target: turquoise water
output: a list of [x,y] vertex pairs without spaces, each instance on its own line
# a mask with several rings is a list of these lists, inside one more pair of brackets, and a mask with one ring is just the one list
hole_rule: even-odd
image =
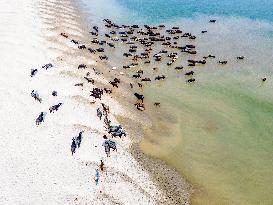
[[211,16],[233,16],[249,18],[253,20],[260,20],[273,21],[273,0],[167,0],[107,0],[94,1],[90,0],[82,0],[97,16],[105,18],[110,18],[123,23],[158,23],[178,19],[185,16],[186,18],[193,17],[203,14]]
[[[171,69],[166,69],[166,64],[159,65],[158,73],[164,74],[168,76],[166,81],[158,84],[145,84],[144,92],[147,105],[147,112],[151,117],[154,126],[146,131],[146,135],[141,145],[144,152],[153,156],[161,158],[174,167],[190,180],[197,190],[192,199],[193,204],[223,205],[227,204],[250,205],[273,205],[273,199],[273,57],[273,1],[267,0],[186,0],[93,0],[81,0],[90,12],[90,25],[99,24],[98,20],[109,18],[120,24],[124,23],[156,24],[163,23],[181,26],[184,32],[191,32],[197,35],[196,43],[198,50],[196,60],[209,53],[216,54],[218,60],[225,59],[229,62],[227,66],[222,67],[213,62],[201,67],[195,68],[197,82],[193,85],[185,84],[184,72],[175,72]],[[186,61],[190,56],[182,56],[174,66],[182,65],[188,70]],[[122,61],[118,51],[109,58],[114,62]],[[146,77],[155,77],[146,65],[141,65],[145,72]],[[235,60],[237,55],[245,55],[246,59],[242,63]],[[160,101],[162,105],[161,108],[154,108],[153,102]],[[217,18],[217,24],[208,24],[208,20],[212,18]],[[208,33],[204,35],[199,34],[202,29],[207,29]],[[260,79],[265,76],[269,79],[263,84]],[[181,43],[186,43],[184,39]]]
[[249,18],[254,19],[258,19],[273,20],[273,0],[207,0],[206,1],[202,0],[147,0],[118,0],[117,3],[123,7],[132,11],[133,10],[138,16],[143,17],[150,22],[166,21],[172,18],[188,17],[192,17],[197,14],[203,14],[221,16],[240,16]]

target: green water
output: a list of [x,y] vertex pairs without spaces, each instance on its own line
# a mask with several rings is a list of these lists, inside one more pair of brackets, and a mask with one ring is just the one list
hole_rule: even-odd
[[[196,189],[192,199],[193,204],[241,204],[245,205],[256,204],[269,205],[273,204],[273,88],[272,80],[262,83],[255,73],[241,67],[239,72],[226,71],[220,70],[201,73],[200,81],[193,85],[186,85],[184,77],[167,81],[163,84],[156,84],[145,89],[149,104],[155,101],[160,101],[162,106],[158,108],[149,107],[154,126],[146,131],[146,135],[141,145],[142,149],[148,154],[163,159],[176,168],[193,183]],[[271,75],[271,71],[264,69],[259,69],[265,74]]]
[[[184,32],[190,32],[198,37],[194,42],[186,39],[179,39],[178,45],[193,44],[197,46],[198,53],[194,56],[182,54],[173,66],[166,66],[166,57],[161,63],[153,62],[148,66],[142,63],[137,67],[123,71],[132,76],[139,68],[144,70],[144,76],[152,79],[152,83],[144,83],[144,89],[133,88],[137,92],[144,92],[146,112],[151,118],[153,127],[146,131],[141,147],[145,153],[164,160],[174,167],[194,185],[195,191],[192,198],[192,204],[204,205],[273,205],[273,55],[273,47],[272,0],[244,0],[240,1],[228,0],[189,1],[177,0],[145,0],[82,0],[92,12],[91,21],[92,25],[97,23],[94,19],[110,18],[115,21],[121,23],[158,24],[164,22],[167,26],[180,26]],[[191,70],[187,65],[187,59],[193,59],[200,60],[204,56],[209,54],[217,55],[215,60],[208,60],[207,64],[194,69],[197,82],[192,85],[185,84],[184,72]],[[115,51],[106,48],[112,66],[122,67],[131,63],[128,59],[124,59],[122,55],[124,51],[128,50],[128,46],[122,44],[117,46]],[[154,82],[154,76],[165,74],[168,78],[163,82]],[[227,60],[229,65],[223,66],[217,65],[217,60]],[[185,66],[183,72],[175,72],[174,66]],[[246,59],[240,62],[235,60],[238,55],[245,55]],[[208,20],[213,18],[218,20],[216,24],[209,24]],[[152,104],[156,101],[161,102],[161,107],[157,108]],[[265,75],[268,79],[264,84],[260,81]],[[209,30],[206,35],[201,35],[201,30]],[[155,48],[151,56],[162,48]],[[159,67],[158,71],[154,72],[151,67]],[[169,52],[177,51],[169,49]]]

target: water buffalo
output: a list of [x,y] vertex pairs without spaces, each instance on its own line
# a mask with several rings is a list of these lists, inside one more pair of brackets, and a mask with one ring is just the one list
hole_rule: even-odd
[[36,120],[36,125],[40,125],[42,121],[43,122],[44,122],[45,112],[41,112],[37,119]]
[[56,111],[58,111],[59,107],[64,103],[59,103],[55,105],[54,105],[49,108],[50,113]]

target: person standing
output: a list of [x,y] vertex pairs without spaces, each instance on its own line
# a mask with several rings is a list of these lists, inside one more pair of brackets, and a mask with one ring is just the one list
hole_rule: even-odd
[[95,180],[97,186],[99,182],[100,173],[99,175],[99,171],[100,170],[96,169]]
[[99,166],[101,171],[105,170],[104,169],[104,164],[103,160],[100,160],[100,166]]
[[83,131],[79,132],[79,133],[76,139],[76,143],[78,148],[80,148],[81,143],[82,139],[82,135]]
[[74,137],[72,140],[71,148],[72,156],[75,152],[76,148],[76,142]]

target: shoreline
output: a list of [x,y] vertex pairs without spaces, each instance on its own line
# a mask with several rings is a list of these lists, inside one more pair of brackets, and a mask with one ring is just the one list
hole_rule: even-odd
[[[135,112],[133,117],[128,118],[128,116],[116,115],[117,119],[126,127],[130,127],[129,129],[125,129],[130,133],[130,137],[132,141],[129,150],[131,154],[138,162],[144,170],[148,172],[150,176],[152,181],[156,184],[159,189],[164,192],[166,202],[159,202],[159,204],[181,204],[190,205],[190,195],[193,194],[193,187],[171,166],[166,164],[163,160],[157,159],[144,154],[139,147],[140,142],[144,136],[144,132],[140,130],[141,134],[136,130],[141,127],[140,121],[147,120],[147,114],[137,113],[137,111],[131,108],[135,108],[131,106],[135,100],[129,98],[130,100],[124,104],[125,100],[117,96],[123,94],[122,98],[127,97],[126,95],[130,94],[129,86],[121,91],[116,91],[119,92],[115,96],[119,102],[123,107],[128,109],[127,113],[131,112]],[[157,174],[157,170],[153,168],[158,166],[161,170],[159,171],[163,174]],[[128,76],[126,81],[132,81]],[[112,63],[107,63],[109,70],[110,68],[110,64]],[[85,19],[87,19],[87,14],[84,14]],[[130,124],[134,124],[135,125],[135,126],[131,127]],[[139,124],[140,126],[137,126],[135,124]],[[100,26],[101,22],[98,23]],[[122,87],[119,89],[123,89]]]
[[[164,161],[150,157],[146,155],[142,152],[138,146],[141,140],[144,136],[143,135],[136,137],[134,133],[133,128],[128,130],[130,140],[129,147],[129,152],[135,160],[137,160],[139,164],[144,172],[148,172],[151,181],[156,184],[159,193],[161,190],[164,194],[164,200],[157,201],[157,204],[190,204],[190,196],[193,191],[192,187],[188,183],[185,179],[170,166],[166,165]],[[121,91],[120,90],[116,91],[119,92],[111,97],[117,98],[117,101],[121,100],[120,95],[123,94],[123,97],[127,97],[126,95],[130,93],[129,87],[128,83],[132,81],[129,77],[125,77],[123,80],[127,82],[127,87],[120,87]],[[87,15],[84,11],[79,8],[79,2],[76,3],[76,5],[79,15],[83,17],[82,23],[84,23],[87,33],[90,29],[87,25]],[[112,64],[109,62],[106,63],[96,62],[99,61],[98,55],[95,60],[98,68],[107,67],[110,71],[110,66],[107,64]],[[120,113],[114,115],[123,126],[126,127],[126,121],[121,120],[127,117]],[[143,114],[139,114],[134,110],[130,110],[135,112],[131,118],[134,119],[143,120]],[[160,166],[162,174],[158,175],[152,166]],[[120,101],[121,109],[123,109],[127,106]],[[157,197],[160,198],[160,194],[157,193]],[[107,73],[104,77],[109,77]],[[141,116],[142,119],[139,119],[139,115]],[[120,75],[117,76],[121,77]]]
[[[160,190],[164,192],[165,196],[165,200],[168,200],[169,202],[164,204],[183,204],[187,205],[191,204],[190,201],[191,197],[194,193],[195,189],[186,179],[171,166],[166,164],[163,160],[150,156],[146,155],[139,147],[143,137],[144,137],[144,129],[148,129],[151,125],[147,125],[140,122],[143,120],[139,116],[136,121],[128,118],[119,116],[117,119],[123,123],[127,127],[128,127],[131,132],[129,137],[133,137],[133,141],[130,147],[130,152],[135,159],[140,163],[144,170],[148,171],[149,175],[151,179],[157,186]],[[145,122],[147,122],[147,118]]]
[[[139,172],[136,176],[136,172],[138,171],[136,169],[133,174],[128,175],[126,174],[129,174],[124,171],[119,171],[116,173],[115,174],[116,171],[110,171],[111,167],[106,167],[106,173],[113,175],[120,174],[125,182],[129,185],[125,185],[127,186],[131,186],[132,184],[136,184],[135,185],[134,189],[139,189],[144,193],[138,196],[133,197],[134,199],[127,200],[123,199],[123,200],[119,202],[126,204],[132,203],[128,201],[132,200],[136,200],[136,198],[134,197],[137,197],[139,202],[141,204],[143,203],[151,204],[155,203],[153,202],[154,200],[157,201],[154,197],[150,196],[150,194],[155,194],[154,191],[151,191],[152,190],[156,188],[150,188],[153,187],[153,184],[150,184],[149,180],[149,178],[147,182],[147,177],[145,172]],[[109,76],[113,76],[113,74],[107,74],[107,68],[102,68],[107,66],[108,65],[105,66],[104,63],[97,62],[98,60],[99,62],[98,57],[91,57],[94,59],[94,63],[90,63],[95,67],[96,67],[96,70],[102,73],[102,77],[101,81],[96,84],[99,85],[105,85],[105,83],[106,81],[102,79],[109,79]],[[84,15],[82,21],[78,21],[78,25],[85,25],[84,27],[85,29],[83,30],[85,34],[86,35],[81,36],[77,36],[76,34],[75,38],[84,44],[88,44],[88,26],[85,24],[87,23],[84,19]],[[106,101],[110,101],[111,102],[106,102],[110,105],[110,110],[113,106],[116,107],[116,106],[120,108],[110,111],[112,113],[112,121],[113,119],[113,118],[116,114],[121,115],[123,112],[123,108],[117,104],[119,102],[112,101],[108,98],[109,99]],[[130,165],[133,160],[129,158],[131,158],[131,156],[129,156],[125,158],[121,156],[121,153],[118,153],[116,157],[115,155],[115,158],[123,158],[123,162],[122,163],[120,162],[115,166],[119,166],[113,169],[115,169],[119,170],[123,163],[123,167],[127,162],[125,161],[130,161]],[[120,142],[117,143],[122,145],[119,146],[123,147],[124,150],[122,150],[123,154],[125,153],[127,148],[125,147],[130,147],[131,143],[131,141],[130,140],[126,140],[125,144]],[[74,6],[76,10],[76,12],[80,12],[78,14],[79,18],[80,16],[81,18],[82,14],[76,2],[75,2]],[[127,198],[128,197],[132,198],[132,196],[130,197],[130,193],[128,196],[128,193],[122,193],[122,196],[119,197],[125,198],[123,197]],[[86,54],[84,55],[83,56],[83,63],[88,57],[88,55]],[[138,167],[139,165],[134,162],[133,163],[132,165]],[[111,202],[114,203],[119,203],[116,198],[115,200]],[[61,73],[61,74],[66,76],[67,74],[70,75],[69,73]],[[131,178],[134,174],[135,175],[133,181]],[[159,190],[156,189],[156,194],[158,194]],[[106,195],[102,193],[102,195],[107,196],[107,193]],[[115,120],[117,124],[119,122]],[[144,183],[144,179],[145,179],[146,182]],[[116,196],[112,196],[115,198],[117,197]],[[103,184],[104,182],[102,181],[101,183]],[[137,188],[139,187],[144,187],[142,188]],[[145,202],[144,202],[145,200],[149,200]],[[144,174],[144,178],[143,180],[143,176]],[[64,32],[66,33],[65,29]],[[113,97],[108,96],[111,98]],[[160,198],[159,196],[156,197]],[[140,201],[139,200],[142,200],[142,202]],[[92,127],[91,130],[93,130]],[[122,170],[124,168],[120,169]],[[135,179],[139,178],[138,179],[138,180]],[[121,183],[121,182],[122,181],[118,182]],[[109,197],[110,196],[106,197],[109,198]],[[68,34],[69,36],[69,31]],[[83,42],[81,41],[84,40]],[[96,76],[91,76],[94,77]],[[103,176],[106,177],[108,176]],[[143,182],[143,185],[140,184],[142,184]],[[136,177],[137,176],[137,178],[135,178]],[[150,189],[151,189],[150,191],[149,190]]]
[[[119,92],[115,96],[119,102],[123,107],[128,109],[127,113],[135,112],[133,116],[128,119],[128,116],[116,115],[117,119],[126,127],[131,127],[128,129],[126,129],[129,133],[132,141],[130,145],[129,151],[131,154],[138,162],[144,170],[148,172],[151,179],[156,185],[159,190],[163,191],[165,199],[165,201],[158,201],[158,204],[181,204],[190,205],[190,196],[193,192],[193,187],[172,167],[166,164],[164,161],[150,157],[144,154],[139,147],[140,142],[144,136],[143,130],[140,135],[137,130],[141,127],[140,121],[147,118],[147,114],[138,113],[131,105],[134,103],[133,99],[131,99],[125,104],[122,98],[116,96],[124,95],[121,97],[129,97],[125,95],[124,92],[127,94],[131,93],[127,84],[128,87],[121,91],[120,90],[116,91]],[[160,167],[160,174],[158,174],[154,167]],[[128,76],[126,81],[132,81]],[[110,68],[110,64],[112,63],[107,63],[109,70]],[[134,123],[133,127],[129,126]],[[101,25],[101,22],[97,24]],[[86,15],[84,15],[86,20]],[[139,124],[140,126],[135,125]],[[122,87],[119,89],[123,89]]]
[[166,164],[165,162],[159,159],[145,155],[141,149],[139,148],[139,144],[133,144],[132,147],[131,152],[134,157],[139,160],[139,163],[149,172],[151,177],[155,182],[160,189],[167,195],[167,199],[171,201],[170,205],[171,204],[183,204],[187,205],[191,204],[190,201],[191,197],[194,193],[194,189],[192,185],[171,166]]

